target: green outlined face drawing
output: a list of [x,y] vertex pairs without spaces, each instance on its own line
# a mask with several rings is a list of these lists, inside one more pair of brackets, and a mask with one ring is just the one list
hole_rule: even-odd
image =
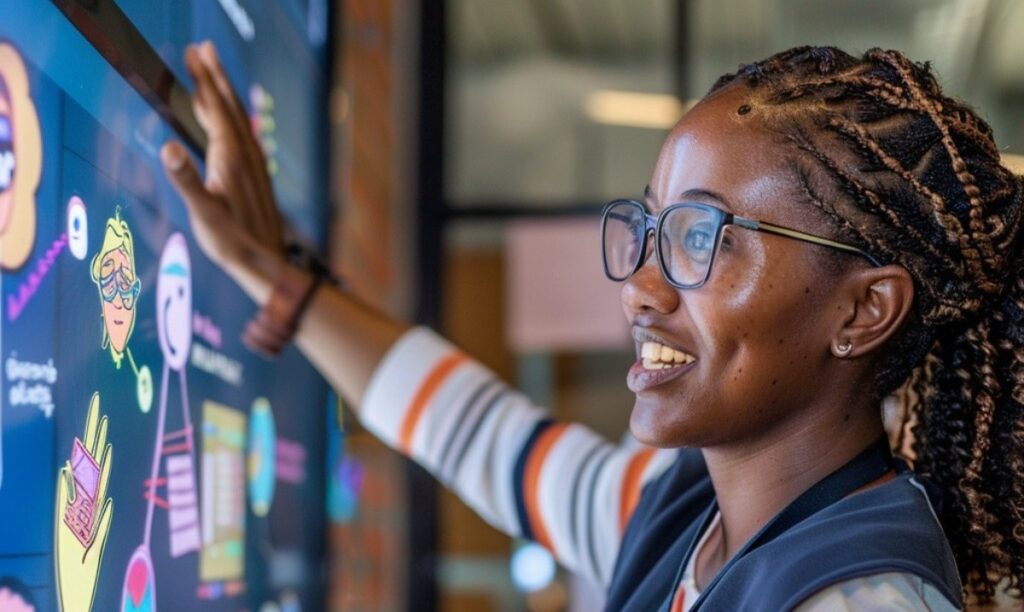
[[109,349],[116,366],[120,367],[136,318],[136,305],[141,289],[141,282],[136,273],[133,238],[130,230],[118,213],[107,222],[101,247],[91,264],[91,278],[96,283],[101,299],[103,326],[103,335],[101,346]]

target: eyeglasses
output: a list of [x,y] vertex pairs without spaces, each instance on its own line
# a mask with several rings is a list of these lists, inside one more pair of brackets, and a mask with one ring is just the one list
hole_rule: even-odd
[[876,258],[859,248],[788,228],[734,215],[711,205],[699,203],[681,203],[668,206],[657,216],[649,214],[639,201],[622,199],[613,201],[606,205],[602,214],[602,254],[606,276],[613,281],[625,281],[641,267],[646,258],[649,234],[653,231],[656,238],[655,250],[662,274],[671,285],[680,289],[700,288],[708,279],[724,226],[731,225],[777,235],[827,247],[862,256],[877,267],[882,265]]
[[124,308],[128,310],[132,309],[141,289],[141,284],[139,278],[129,281],[122,268],[120,268],[115,271],[99,279],[100,292],[104,301],[108,302],[112,302],[115,296],[120,295],[122,302]]

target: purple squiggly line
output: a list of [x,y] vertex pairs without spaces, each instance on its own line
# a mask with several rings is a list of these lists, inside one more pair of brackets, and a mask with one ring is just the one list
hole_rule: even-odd
[[8,320],[13,322],[17,319],[34,296],[55,262],[57,257],[63,250],[67,243],[67,233],[62,233],[47,250],[38,261],[35,268],[29,275],[26,281],[22,282],[17,291],[7,296],[7,312]]

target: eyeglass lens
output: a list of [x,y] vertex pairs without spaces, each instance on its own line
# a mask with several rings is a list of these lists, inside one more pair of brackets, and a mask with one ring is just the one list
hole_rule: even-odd
[[[668,209],[661,222],[660,253],[663,271],[671,282],[680,286],[698,286],[705,280],[716,248],[717,233],[721,220],[714,209],[701,206],[681,206]],[[644,255],[642,249],[646,224],[646,213],[637,203],[622,202],[613,204],[607,209],[603,237],[603,247],[606,269],[613,280],[625,280],[635,271]]]
[[646,229],[646,218],[645,211],[635,203],[627,202],[613,203],[606,211],[603,236],[603,252],[607,273],[614,280],[622,281],[630,276],[636,268],[641,257]]

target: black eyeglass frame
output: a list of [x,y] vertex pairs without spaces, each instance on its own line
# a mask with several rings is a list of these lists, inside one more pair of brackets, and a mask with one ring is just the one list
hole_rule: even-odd
[[[695,289],[704,285],[709,277],[720,245],[723,228],[728,225],[734,225],[747,229],[764,232],[835,249],[863,257],[875,267],[884,265],[870,254],[857,247],[812,234],[766,222],[735,215],[712,205],[698,202],[685,202],[673,204],[663,209],[657,216],[650,214],[642,203],[631,199],[617,199],[606,204],[602,210],[601,233],[602,261],[606,277],[617,282],[624,282],[639,270],[647,259],[648,238],[653,230],[655,237],[655,249],[660,271],[669,284],[679,289]],[[666,267],[662,257],[661,241],[663,224],[668,212],[680,208],[693,208],[711,212],[717,219],[714,240],[714,246],[704,276],[700,281],[690,284],[682,284],[673,279]],[[636,207],[644,216],[645,226],[637,260],[631,271],[622,278],[616,278],[609,269],[605,237],[606,227],[612,208],[623,203]]]

